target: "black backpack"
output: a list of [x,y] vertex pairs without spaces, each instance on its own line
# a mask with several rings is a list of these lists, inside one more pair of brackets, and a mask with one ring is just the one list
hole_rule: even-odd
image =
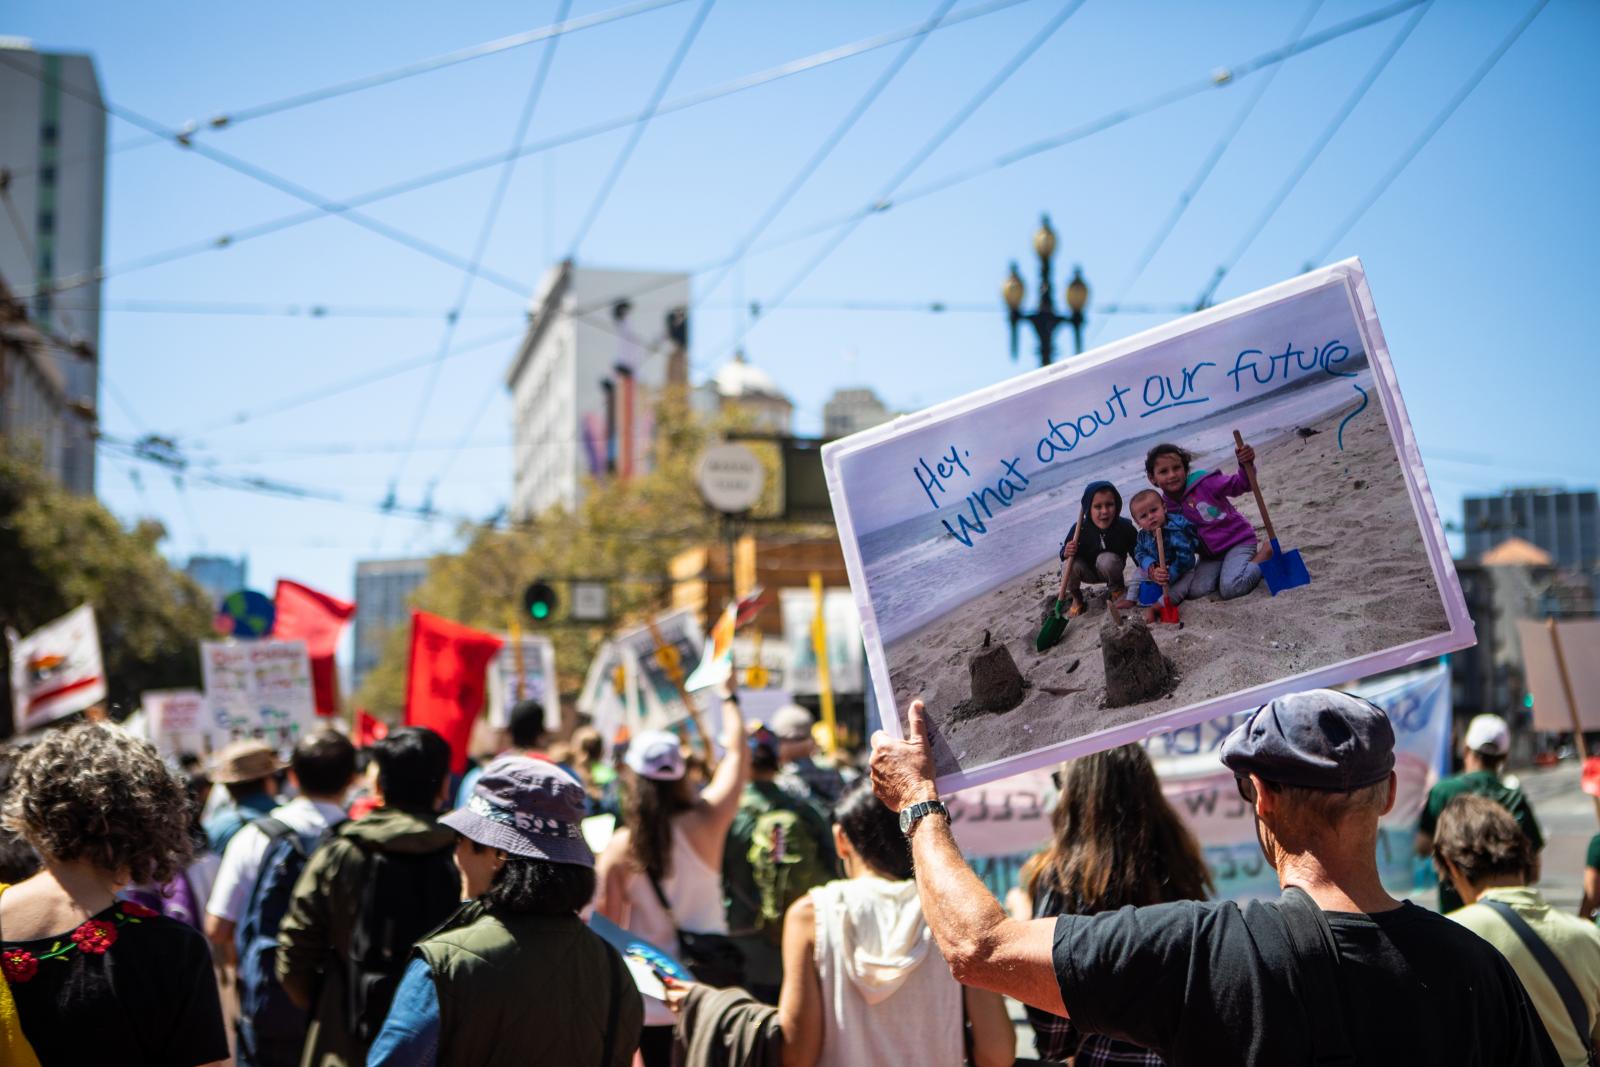
[[357,844],[363,850],[367,862],[346,965],[347,1020],[351,1031],[362,1044],[370,1044],[380,1031],[415,943],[445,921],[460,904],[461,882],[453,861],[453,845],[431,853],[405,854],[380,851]]

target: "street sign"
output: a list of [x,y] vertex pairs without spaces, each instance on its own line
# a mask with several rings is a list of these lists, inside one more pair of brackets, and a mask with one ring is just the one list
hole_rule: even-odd
[[759,501],[764,487],[765,473],[760,461],[754,452],[741,444],[725,443],[710,447],[702,454],[697,472],[697,484],[703,499],[712,509],[727,514],[739,514],[747,511]]
[[592,622],[603,622],[609,619],[609,606],[608,587],[605,582],[575,582],[570,583],[569,588],[571,599],[570,617],[575,621]]

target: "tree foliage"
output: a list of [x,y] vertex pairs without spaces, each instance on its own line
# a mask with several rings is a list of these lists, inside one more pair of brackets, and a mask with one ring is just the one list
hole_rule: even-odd
[[[145,520],[128,529],[94,498],[73,495],[51,480],[29,456],[0,438],[0,625],[25,634],[87,602],[95,607],[113,713],[134,707],[146,689],[199,685],[198,641],[210,636],[211,611],[201,590],[185,575],[171,567],[157,550],[166,533],[160,523]],[[9,685],[0,687],[0,728],[9,733],[11,719]]]
[[[460,554],[433,559],[428,576],[411,597],[415,607],[482,629],[506,633],[512,614],[520,614],[522,587],[539,577],[610,579],[610,611],[617,624],[636,622],[666,606],[670,597],[669,562],[680,550],[721,538],[719,519],[702,504],[695,486],[696,465],[703,448],[719,436],[748,426],[739,411],[725,412],[711,420],[695,416],[683,390],[667,390],[657,404],[653,470],[626,481],[591,482],[576,509],[555,508],[511,529],[466,528],[467,545]],[[389,633],[380,663],[364,680],[355,704],[383,717],[396,718],[403,705],[410,629],[402,626]],[[605,628],[564,624],[570,604],[562,602],[553,623],[536,629],[524,619],[525,632],[541,632],[554,640],[560,691],[570,694],[579,688],[593,653],[607,633]],[[768,467],[767,498],[757,509],[774,507],[781,492],[776,483],[777,449],[755,447]],[[565,599],[566,588],[558,582],[558,593]]]

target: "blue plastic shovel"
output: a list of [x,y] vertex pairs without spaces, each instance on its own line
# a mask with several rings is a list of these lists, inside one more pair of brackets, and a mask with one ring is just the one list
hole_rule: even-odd
[[[1271,557],[1258,564],[1271,594],[1275,596],[1280,592],[1309,584],[1311,578],[1298,549],[1286,552],[1281,548],[1259,485],[1256,472],[1253,464],[1246,464],[1244,468],[1264,524],[1267,530],[1272,551]],[[1233,430],[1236,447],[1243,448],[1244,442],[1239,431]]]

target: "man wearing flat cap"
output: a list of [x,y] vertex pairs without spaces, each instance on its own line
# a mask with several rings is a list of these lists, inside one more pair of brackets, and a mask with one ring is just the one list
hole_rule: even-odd
[[920,701],[910,706],[908,738],[873,737],[872,776],[876,794],[896,812],[910,837],[923,913],[956,978],[1073,1020],[1081,1031],[1110,1035],[1152,1049],[1171,1065],[1234,1064],[1279,1067],[1302,1064],[1553,1065],[1560,1062],[1516,975],[1492,946],[1440,916],[1387,894],[1376,867],[1378,821],[1395,803],[1394,734],[1385,713],[1365,700],[1328,689],[1285,695],[1259,708],[1225,740],[1221,755],[1254,819],[1258,841],[1284,892],[1277,902],[1190,901],[1025,921],[1011,919],[963,860],[935,792],[933,763]]

